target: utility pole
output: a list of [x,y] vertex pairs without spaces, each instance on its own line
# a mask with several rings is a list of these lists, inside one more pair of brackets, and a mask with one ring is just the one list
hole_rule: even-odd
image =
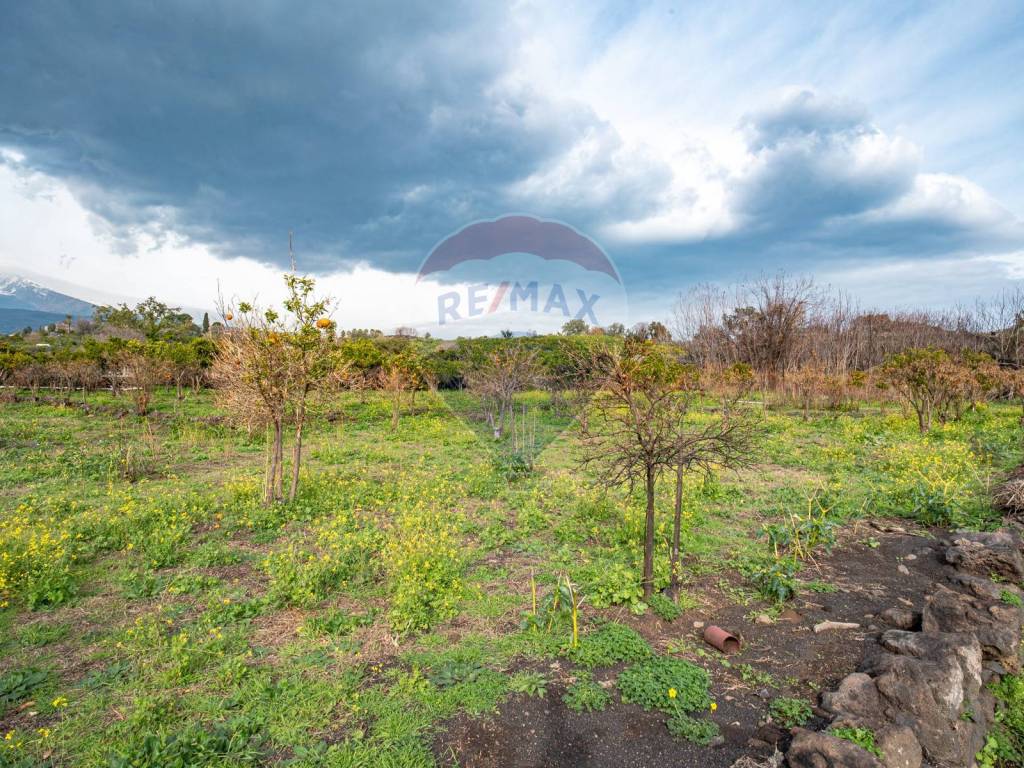
[[288,234],[289,240],[289,254],[291,266],[291,270],[293,274],[296,272],[296,266],[294,254],[293,249],[293,233],[290,229]]

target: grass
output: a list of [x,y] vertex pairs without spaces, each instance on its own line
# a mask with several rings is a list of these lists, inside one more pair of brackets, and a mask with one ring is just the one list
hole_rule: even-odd
[[[587,711],[618,705],[581,667],[650,663],[652,651],[640,636],[620,624],[650,609],[667,619],[700,603],[687,583],[722,577],[722,563],[754,562],[767,551],[761,529],[823,491],[831,493],[840,522],[871,513],[912,514],[981,526],[992,519],[983,497],[986,483],[1021,460],[1016,410],[991,405],[922,439],[911,421],[898,415],[824,414],[807,422],[770,411],[759,465],[709,482],[688,480],[683,519],[684,583],[678,606],[644,602],[639,582],[643,500],[638,491],[601,491],[575,465],[576,446],[567,421],[540,392],[523,397],[538,425],[534,471],[510,476],[501,458],[508,446],[491,438],[472,394],[422,393],[391,433],[388,404],[373,393],[340,396],[311,427],[298,500],[266,509],[257,502],[264,438],[223,427],[206,391],[177,402],[172,391],[160,391],[149,419],[121,415],[127,404],[106,393],[91,395],[89,409],[22,402],[0,404],[0,650],[4,761],[50,759],[65,765],[251,764],[433,766],[430,743],[440,723],[458,713],[488,714],[510,695],[541,696],[558,683],[574,707]],[[571,627],[564,611],[539,612],[545,620],[523,629],[519,619],[531,610],[531,579],[543,601],[567,575],[585,596],[581,647],[570,649]],[[924,468],[932,456],[956,458],[956,472],[928,475],[923,483],[893,469],[891,455],[910,446]],[[672,482],[657,487],[658,589],[666,587]],[[679,717],[672,731],[700,743],[713,737],[712,725]],[[757,593],[737,575],[721,583],[736,603],[757,604]],[[567,667],[562,679],[532,671],[557,663]],[[756,669],[740,670],[750,685],[769,684]],[[805,580],[796,589],[827,591],[830,586]],[[895,492],[904,500],[898,510],[881,502]]]

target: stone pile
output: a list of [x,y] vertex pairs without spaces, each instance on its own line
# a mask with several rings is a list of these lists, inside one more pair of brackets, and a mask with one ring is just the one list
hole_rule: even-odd
[[920,768],[923,764],[939,768],[970,768],[983,746],[994,717],[994,699],[985,684],[1020,667],[1019,651],[1024,610],[1017,606],[1024,570],[1020,539],[1014,533],[1004,530],[993,533],[958,534],[940,544],[941,557],[950,567],[948,577],[953,588],[938,583],[918,613],[902,607],[883,610],[877,618],[892,628],[871,639],[859,670],[845,677],[835,690],[822,695],[822,708],[833,717],[830,728],[863,728],[872,730],[880,758],[860,746],[827,733],[796,729],[785,759],[792,768]]

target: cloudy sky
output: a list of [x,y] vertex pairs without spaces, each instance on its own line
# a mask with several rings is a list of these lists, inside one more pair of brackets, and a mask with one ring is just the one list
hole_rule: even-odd
[[0,271],[19,272],[91,298],[158,296],[189,307],[209,307],[218,287],[238,295],[275,293],[292,229],[300,269],[318,274],[338,300],[341,325],[390,327],[408,321],[403,310],[419,264],[437,241],[468,223],[517,211],[566,222],[595,239],[616,263],[629,291],[633,320],[667,316],[675,294],[699,281],[729,281],[776,270],[813,274],[874,306],[964,302],[1024,279],[1024,3],[996,3],[574,3],[390,2],[301,4],[266,2],[81,3],[41,1],[6,5],[0,36]]

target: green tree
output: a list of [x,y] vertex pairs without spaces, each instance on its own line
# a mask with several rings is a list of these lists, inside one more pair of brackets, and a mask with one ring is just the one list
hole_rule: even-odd
[[588,329],[587,323],[581,319],[574,319],[566,322],[563,326],[561,331],[563,335],[569,336],[576,335],[581,335],[587,333]]

